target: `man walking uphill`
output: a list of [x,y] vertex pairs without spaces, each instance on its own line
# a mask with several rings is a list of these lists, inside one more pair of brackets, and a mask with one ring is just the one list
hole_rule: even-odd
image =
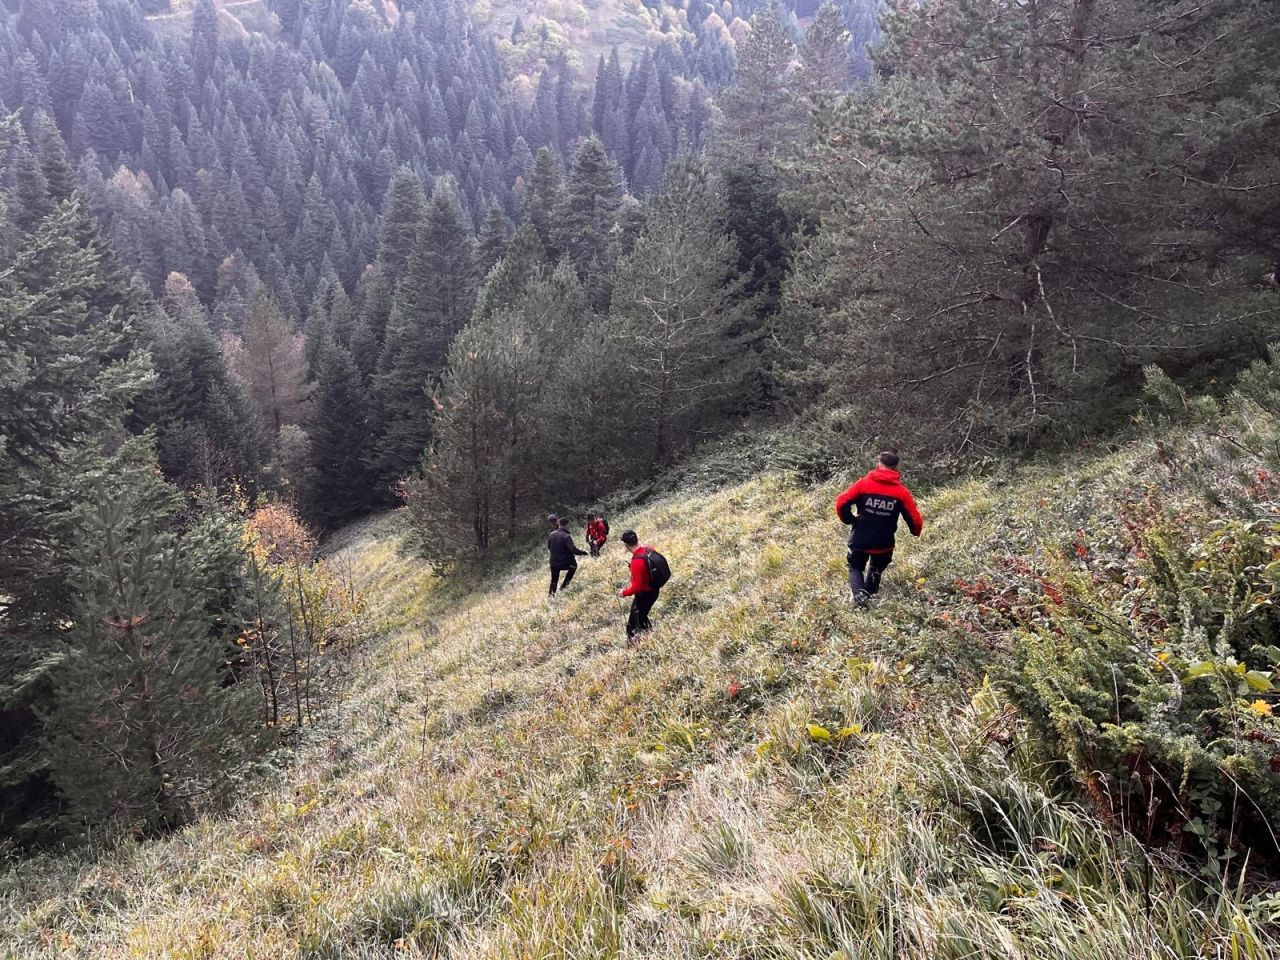
[[898,518],[903,516],[911,533],[918,538],[923,530],[923,519],[911,494],[901,482],[898,469],[899,457],[894,451],[880,453],[876,467],[841,494],[835,501],[836,515],[845,523],[853,527],[848,543],[849,584],[854,602],[861,607],[866,607],[870,597],[877,593],[883,572],[892,561]]
[[554,598],[557,594],[561,572],[565,574],[562,586],[567,588],[577,570],[576,556],[586,556],[586,551],[579,549],[574,543],[568,528],[569,518],[561,517],[550,534],[547,543],[550,561],[550,585],[548,599]]
[[649,614],[658,597],[661,584],[653,584],[648,556],[652,548],[640,545],[635,530],[626,530],[620,539],[631,554],[630,569],[630,584],[617,592],[619,597],[632,597],[632,603],[626,627],[627,643],[631,644],[638,633],[651,629]]

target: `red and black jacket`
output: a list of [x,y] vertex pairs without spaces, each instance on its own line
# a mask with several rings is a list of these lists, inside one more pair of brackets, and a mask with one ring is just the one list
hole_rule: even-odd
[[645,555],[651,548],[647,546],[640,546],[632,555],[629,565],[631,579],[629,585],[621,593],[622,597],[632,596],[638,593],[644,593],[655,592],[650,581],[647,561]]
[[898,518],[903,516],[911,533],[918,538],[923,530],[923,519],[910,492],[901,482],[899,471],[879,466],[867,474],[842,493],[835,501],[835,511],[840,520],[854,527],[849,540],[850,549],[870,553],[885,553],[894,550]]

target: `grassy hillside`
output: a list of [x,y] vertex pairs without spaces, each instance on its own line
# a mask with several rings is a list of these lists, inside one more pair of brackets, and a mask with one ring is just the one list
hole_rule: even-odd
[[[1069,469],[1025,469],[1011,480],[962,483],[925,496],[926,537],[903,545],[881,600],[867,613],[847,602],[841,526],[829,514],[833,489],[806,489],[777,474],[717,492],[673,497],[612,521],[615,536],[630,524],[667,553],[676,575],[655,611],[656,631],[631,650],[621,641],[625,607],[612,593],[625,578],[622,547],[611,541],[604,558],[587,560],[557,607],[546,606],[543,557],[534,555],[470,593],[442,584],[401,549],[401,518],[388,515],[347,531],[335,546],[339,561],[352,563],[381,617],[381,637],[360,659],[352,692],[281,780],[225,818],[205,820],[166,840],[126,845],[96,861],[49,857],[16,866],[0,879],[0,956],[131,957],[783,958],[928,957],[1092,958],[1272,956],[1280,899],[1256,886],[1207,893],[1190,868],[1117,839],[1098,819],[1063,796],[1060,779],[1029,750],[1021,718],[983,678],[1010,658],[1009,638],[979,608],[1040,599],[1033,585],[1100,563],[1129,562],[1105,541],[1122,529],[1120,503],[1191,498],[1189,472],[1159,466],[1156,445],[1142,443]],[[977,585],[1004,577],[1008,584],[971,600]]]

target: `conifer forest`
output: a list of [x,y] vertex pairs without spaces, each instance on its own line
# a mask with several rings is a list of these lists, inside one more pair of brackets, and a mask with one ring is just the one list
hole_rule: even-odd
[[[1280,5],[1272,0],[0,0],[0,956],[787,960],[1280,958],[1280,138]],[[849,485],[897,483],[887,549],[867,548],[876,511]],[[557,516],[584,556],[556,561]],[[657,597],[651,624],[627,602],[635,589]],[[651,580],[655,550],[670,560],[670,586]]]

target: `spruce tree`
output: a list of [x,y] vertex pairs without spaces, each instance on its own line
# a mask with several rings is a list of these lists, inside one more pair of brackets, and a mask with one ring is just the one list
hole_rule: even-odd
[[177,827],[199,808],[223,798],[256,740],[248,685],[230,684],[227,666],[233,639],[211,628],[210,609],[220,590],[219,578],[233,571],[239,554],[237,526],[213,517],[179,537],[165,531],[164,515],[177,507],[143,480],[128,489],[100,490],[82,526],[75,606],[55,692],[57,705],[49,732],[55,780],[78,819],[90,823],[108,821],[153,832]]
[[583,142],[576,154],[567,180],[565,194],[553,232],[557,249],[571,262],[585,282],[591,275],[607,272],[611,267],[607,257],[621,202],[621,191],[616,167],[608,157],[600,140],[593,137]]
[[476,277],[482,281],[502,257],[506,251],[510,235],[510,225],[499,204],[495,201],[490,203],[477,240],[476,251]]
[[449,343],[468,318],[474,303],[474,242],[454,190],[443,181],[434,192],[419,239],[397,291],[376,382],[382,430],[378,445],[379,472],[389,481],[408,474],[419,461],[430,435],[431,409],[428,397],[443,366]]
[[[39,744],[43,719],[51,707],[50,672],[61,650],[60,636],[71,613],[77,534],[74,519],[87,497],[83,478],[116,468],[106,452],[118,442],[122,422],[134,400],[154,382],[126,296],[110,282],[104,249],[91,237],[85,240],[86,222],[75,200],[61,203],[28,234],[8,227],[5,196],[0,195],[0,324],[0,409],[0,614],[0,707],[6,715],[6,732],[0,743],[0,830],[23,841],[45,836],[59,799],[49,780],[51,753]],[[7,122],[0,118],[0,142]]]
[[349,353],[339,345],[331,345],[321,357],[309,434],[311,438],[311,462],[308,474],[310,484],[304,499],[309,514],[320,527],[332,528],[364,513],[377,498],[369,463],[372,453],[369,431],[368,401],[359,373]]
[[409,168],[401,167],[396,173],[383,202],[377,257],[378,268],[389,289],[395,289],[409,261],[425,217],[426,201],[421,182]]
[[196,0],[194,7],[190,43],[193,69],[198,83],[202,83],[211,73],[218,55],[219,37],[218,12],[211,0]]
[[260,466],[258,429],[249,399],[230,371],[222,346],[212,333],[202,306],[194,301],[172,314],[154,309],[145,314],[143,327],[158,376],[155,386],[138,399],[130,422],[135,429],[155,429],[158,460],[167,476],[183,488],[225,489],[233,482],[256,485]]
[[557,227],[556,221],[562,206],[564,192],[556,159],[550,148],[542,147],[538,151],[532,173],[526,185],[524,206],[526,220],[531,224],[550,256],[554,258],[556,246],[553,242],[553,232]]

